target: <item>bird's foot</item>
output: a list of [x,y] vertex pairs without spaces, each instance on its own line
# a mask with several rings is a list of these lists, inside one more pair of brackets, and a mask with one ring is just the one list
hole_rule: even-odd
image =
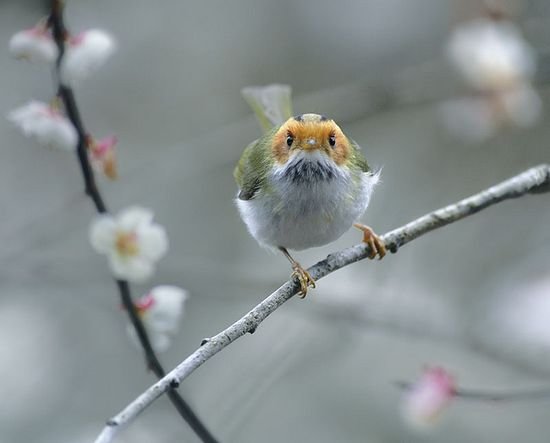
[[298,296],[303,299],[307,295],[308,287],[314,288],[316,287],[315,282],[309,273],[309,272],[302,268],[302,267],[299,263],[295,262],[292,266],[293,271],[292,276],[297,278],[299,282],[300,286],[300,291],[298,292]]
[[384,243],[380,237],[369,227],[363,224],[355,223],[354,226],[355,227],[363,232],[363,242],[369,246],[370,250],[369,258],[374,259],[378,255],[381,260],[386,254],[386,248]]

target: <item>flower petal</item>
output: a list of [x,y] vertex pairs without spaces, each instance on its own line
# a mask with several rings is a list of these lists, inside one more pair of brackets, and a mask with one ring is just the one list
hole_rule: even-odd
[[57,47],[50,33],[47,31],[37,28],[33,28],[18,32],[12,36],[9,42],[9,50],[12,55],[19,59],[25,59],[32,62],[37,62],[52,63],[57,59],[58,51]]
[[132,206],[121,210],[117,216],[117,223],[122,230],[127,231],[135,231],[139,226],[144,225],[151,223],[154,215],[152,211],[146,208],[141,207],[137,206]]
[[100,215],[91,223],[89,231],[89,239],[92,246],[97,252],[104,253],[109,253],[113,249],[115,240],[116,230],[116,226],[112,216],[108,215]]
[[149,295],[154,300],[149,309],[144,312],[144,320],[150,329],[158,332],[162,332],[170,334],[175,334],[179,327],[179,323],[184,311],[184,303],[188,296],[187,291],[175,286],[164,285],[158,286],[152,289]]
[[172,339],[169,335],[157,332],[150,331],[149,335],[149,339],[153,348],[156,352],[164,352],[170,347]]
[[73,85],[83,80],[100,69],[116,49],[116,45],[112,36],[108,33],[104,31],[96,29],[91,29],[75,37],[71,43],[67,46],[66,53],[62,61],[61,72],[62,82],[66,84]]
[[140,245],[140,254],[149,259],[155,261],[159,260],[163,256],[165,255],[168,249],[168,239],[164,228],[157,224],[152,224],[150,225],[141,226],[137,231],[138,240]]
[[114,251],[109,256],[109,261],[111,269],[115,277],[137,283],[142,283],[152,276],[154,270],[154,266],[150,261],[137,257],[127,258],[129,257],[122,257]]

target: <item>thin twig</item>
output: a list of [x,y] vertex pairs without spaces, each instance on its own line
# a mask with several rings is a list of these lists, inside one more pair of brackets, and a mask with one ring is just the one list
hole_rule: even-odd
[[[149,388],[111,419],[94,443],[110,443],[121,429],[126,426],[174,384],[179,384],[200,366],[234,341],[257,328],[262,321],[298,292],[300,286],[295,279],[287,282],[240,319],[227,328],[210,339],[205,339],[200,347],[161,380]],[[423,216],[403,226],[385,234],[381,237],[390,251],[397,252],[398,248],[425,234],[478,212],[483,209],[507,199],[515,198],[532,193],[550,192],[550,165],[544,164],[528,170],[503,182],[465,199]],[[330,255],[307,270],[317,280],[339,269],[369,256],[370,252],[368,245],[362,243]]]
[[[508,391],[504,391],[464,388],[457,387],[453,389],[452,396],[456,398],[470,401],[489,402],[531,401],[532,400],[546,400],[550,399],[550,388],[546,387],[543,387],[536,389]],[[405,390],[413,389],[414,383],[403,381],[399,381],[394,384],[399,388]]]
[[[88,158],[87,147],[87,134],[72,89],[68,86],[61,83],[60,68],[65,51],[65,41],[68,34],[63,18],[63,7],[62,0],[52,0],[49,21],[54,39],[57,45],[59,53],[56,63],[56,68],[55,72],[58,85],[58,95],[63,102],[68,117],[78,133],[77,156],[83,176],[86,193],[93,202],[98,214],[108,213],[108,209],[96,184],[93,170]],[[127,281],[117,279],[116,283],[120,293],[121,301],[135,330],[144,353],[147,365],[160,380],[165,376],[165,372],[151,344],[146,330],[136,310],[132,297],[129,285]],[[172,383],[167,394],[169,398],[181,417],[185,420],[201,440],[205,443],[216,443],[217,441],[182,397],[175,389],[178,385]]]

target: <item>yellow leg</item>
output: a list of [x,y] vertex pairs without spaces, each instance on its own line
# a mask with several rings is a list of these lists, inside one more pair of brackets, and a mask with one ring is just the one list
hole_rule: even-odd
[[290,262],[293,270],[292,277],[296,277],[300,284],[301,289],[298,293],[298,296],[303,299],[306,295],[309,287],[315,288],[315,281],[307,271],[290,255],[286,248],[282,247],[278,247],[281,251]]
[[363,242],[369,245],[371,251],[369,257],[370,259],[374,259],[378,255],[381,260],[386,254],[386,248],[384,243],[380,237],[374,233],[374,231],[369,227],[362,224],[356,223],[352,225],[363,232]]

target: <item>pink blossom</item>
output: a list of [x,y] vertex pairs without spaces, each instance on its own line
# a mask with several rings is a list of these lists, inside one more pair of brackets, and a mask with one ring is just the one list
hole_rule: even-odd
[[117,169],[115,148],[118,141],[117,137],[113,135],[97,140],[90,137],[88,139],[88,150],[91,163],[95,170],[102,173],[110,179],[117,179]]
[[444,369],[440,367],[428,367],[424,371],[421,377],[407,392],[403,400],[402,409],[403,415],[407,423],[413,427],[419,429],[425,429],[434,424],[442,412],[448,405],[455,394],[455,384],[451,375]]

